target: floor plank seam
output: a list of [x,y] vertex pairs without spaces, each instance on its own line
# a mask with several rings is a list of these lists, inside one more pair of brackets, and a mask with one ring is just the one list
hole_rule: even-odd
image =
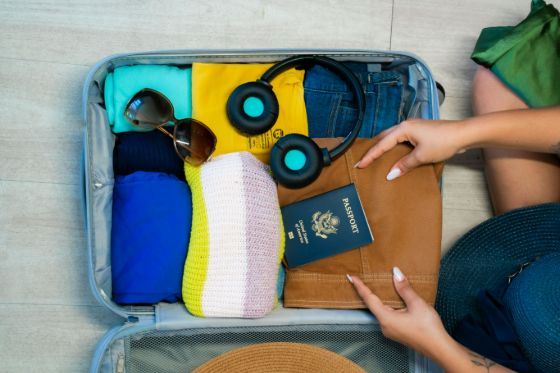
[[0,302],[0,306],[27,306],[50,307],[65,307],[69,308],[74,307],[78,307],[83,308],[87,307],[104,309],[108,311],[110,310],[105,306],[101,305],[97,305],[91,304],[92,305],[82,304],[54,304],[36,303],[32,303],[10,302],[6,303],[4,302]]
[[20,58],[5,56],[0,56],[0,60],[17,61],[40,63],[54,64],[63,65],[75,66],[84,67],[90,67],[93,65],[89,64],[82,64],[63,62],[58,61],[38,60],[32,59]]
[[22,180],[8,179],[0,178],[0,182],[5,182],[24,183],[41,184],[60,185],[75,186],[79,186],[80,184],[79,182],[75,183],[54,182],[43,181],[27,180]]
[[390,31],[389,42],[389,50],[392,50],[392,45],[393,31],[394,17],[395,1],[397,0],[392,0],[391,17]]
[[444,205],[443,210],[454,211],[473,212],[482,212],[486,213],[488,211],[487,209],[479,208],[473,208],[469,209],[465,208],[449,207],[445,207]]

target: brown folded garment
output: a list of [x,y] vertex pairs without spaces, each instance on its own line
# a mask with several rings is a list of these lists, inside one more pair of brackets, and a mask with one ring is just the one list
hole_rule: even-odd
[[[394,289],[392,281],[392,267],[397,266],[403,271],[418,294],[431,305],[435,302],[441,247],[442,212],[439,182],[443,168],[442,164],[421,166],[390,182],[386,180],[386,175],[395,162],[412,150],[409,146],[400,144],[364,169],[352,168],[376,141],[375,139],[357,139],[348,151],[329,166],[324,168],[319,178],[310,185],[300,189],[289,189],[279,186],[279,199],[282,206],[326,192],[351,183],[355,183],[374,237],[374,243],[292,269],[287,269],[284,293],[284,307],[319,308],[366,308],[364,304],[346,278],[345,274],[358,275],[373,292],[386,304],[396,308],[403,308],[404,304]],[[314,140],[322,147],[332,147],[341,140],[332,138]]]

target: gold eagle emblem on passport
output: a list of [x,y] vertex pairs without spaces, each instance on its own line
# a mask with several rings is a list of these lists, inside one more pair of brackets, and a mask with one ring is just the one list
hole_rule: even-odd
[[329,234],[336,234],[338,230],[336,227],[340,224],[340,219],[331,212],[329,211],[323,213],[320,211],[316,211],[312,216],[312,229],[315,233],[315,235],[324,239],[327,239]]

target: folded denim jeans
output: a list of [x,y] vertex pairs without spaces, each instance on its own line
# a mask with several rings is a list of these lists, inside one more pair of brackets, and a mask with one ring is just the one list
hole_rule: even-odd
[[[344,137],[351,131],[357,119],[358,112],[354,97],[347,85],[338,75],[321,66],[314,66],[306,71],[304,83],[304,94],[307,112],[309,131],[309,136],[315,138],[338,137]],[[368,64],[360,63],[347,63],[346,65],[359,80],[365,93],[366,103],[366,111],[359,137],[364,138],[370,138],[400,122],[400,116],[402,96],[402,83],[399,73],[391,71],[368,72]]]
[[[413,287],[428,304],[434,304],[437,286],[440,256],[442,220],[441,197],[439,185],[443,164],[421,166],[390,182],[385,179],[393,163],[411,151],[409,146],[400,144],[386,153],[366,168],[358,169],[353,167],[377,140],[373,139],[357,139],[351,147],[328,167],[324,168],[319,178],[311,184],[301,189],[289,189],[279,186],[279,199],[281,206],[289,204],[353,183],[356,187],[374,237],[373,243],[301,266],[287,270],[284,292],[284,306],[306,308],[366,308],[363,302],[347,279],[346,274],[359,276],[370,289],[386,304],[395,308],[403,308],[404,304],[394,288],[392,278],[392,267],[397,266],[402,269]],[[340,139],[315,139],[321,147],[332,147],[341,140]]]

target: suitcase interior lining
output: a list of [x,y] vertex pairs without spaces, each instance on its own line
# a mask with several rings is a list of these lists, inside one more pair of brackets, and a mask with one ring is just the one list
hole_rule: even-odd
[[265,326],[226,327],[185,329],[173,331],[163,331],[152,329],[117,339],[105,352],[104,361],[107,367],[115,367],[122,366],[127,373],[157,373],[188,372],[227,351],[257,343],[281,342],[304,343],[327,349],[348,358],[369,372],[378,372],[397,373],[414,371],[416,356],[414,352],[402,345],[385,338],[376,324],[362,325],[343,325],[321,324],[315,325]]

